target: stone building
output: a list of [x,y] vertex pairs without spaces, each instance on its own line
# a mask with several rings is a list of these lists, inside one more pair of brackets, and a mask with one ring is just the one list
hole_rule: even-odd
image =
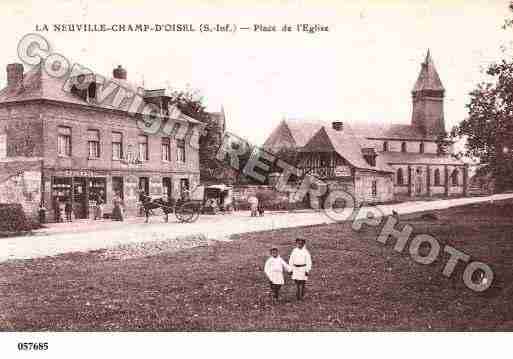
[[298,150],[301,158],[299,165],[303,170],[313,172],[328,182],[348,188],[359,198],[366,201],[379,202],[404,197],[466,195],[468,186],[468,167],[461,161],[452,156],[453,146],[445,150],[439,146],[438,138],[445,133],[444,111],[443,107],[445,91],[430,54],[428,50],[417,80],[412,91],[412,116],[410,125],[396,124],[387,126],[376,124],[352,124],[339,121],[329,124],[321,121],[283,120],[271,134],[264,144],[264,148],[275,153],[284,147]]
[[[22,203],[28,212],[33,213],[42,203],[53,214],[52,208],[56,201],[71,201],[75,218],[89,218],[95,199],[100,198],[106,203],[105,212],[112,210],[112,198],[118,193],[124,200],[128,216],[137,213],[140,190],[154,196],[178,198],[185,189],[196,186],[199,181],[199,161],[198,154],[199,122],[182,114],[173,117],[173,131],[149,133],[140,129],[140,113],[129,111],[129,97],[116,105],[99,97],[106,96],[105,87],[94,81],[83,91],[74,87],[67,91],[63,80],[49,76],[40,65],[25,73],[22,64],[9,64],[7,68],[7,85],[0,93],[0,163],[37,163],[39,168],[31,167],[31,171],[40,171],[39,196],[30,196],[32,203]],[[136,91],[144,96],[143,104],[150,103],[157,104],[162,124],[171,123],[167,105],[169,100],[164,90],[147,90],[139,88],[127,81],[127,72],[121,66],[113,70],[113,78],[107,80],[120,88]],[[117,96],[116,92],[107,95]]]

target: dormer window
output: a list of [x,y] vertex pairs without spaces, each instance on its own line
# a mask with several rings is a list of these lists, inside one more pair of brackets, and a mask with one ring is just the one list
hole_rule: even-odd
[[401,152],[405,153],[406,151],[407,153],[407,146],[406,142],[402,142],[401,145]]
[[92,82],[88,87],[87,94],[87,102],[91,102],[92,100],[96,100],[96,83]]
[[389,142],[385,141],[383,143],[383,151],[386,152],[389,150],[388,147],[388,143]]
[[421,142],[419,146],[419,153],[424,153],[424,142]]
[[377,154],[374,148],[362,148],[362,152],[363,156],[366,161],[370,166],[375,167],[376,165],[376,160]]

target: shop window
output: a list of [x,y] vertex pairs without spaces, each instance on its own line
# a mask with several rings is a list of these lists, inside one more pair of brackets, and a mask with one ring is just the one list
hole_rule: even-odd
[[104,178],[91,178],[89,181],[89,206],[93,206],[97,203],[98,199],[102,201],[102,203],[106,203],[106,179]]
[[123,157],[123,138],[122,133],[116,132],[112,132],[112,158],[115,160],[121,160]]
[[71,128],[69,127],[62,126],[58,126],[58,132],[57,145],[58,155],[61,156],[67,157],[71,156]]
[[100,134],[98,130],[88,130],[88,148],[89,158],[92,159],[96,159],[100,157]]
[[119,195],[122,200],[124,198],[123,183],[123,177],[112,177],[112,189],[113,195]]

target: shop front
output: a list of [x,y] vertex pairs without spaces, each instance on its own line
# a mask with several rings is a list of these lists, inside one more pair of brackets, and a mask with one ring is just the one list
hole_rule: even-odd
[[56,171],[46,174],[50,179],[50,184],[51,188],[49,202],[51,203],[54,220],[62,220],[66,218],[66,213],[61,213],[67,209],[71,211],[71,219],[88,219],[93,213],[94,207],[98,202],[107,203],[107,174],[99,171],[81,170],[65,170],[63,171]]

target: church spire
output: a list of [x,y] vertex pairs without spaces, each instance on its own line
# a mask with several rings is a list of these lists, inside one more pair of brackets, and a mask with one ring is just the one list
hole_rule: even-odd
[[414,87],[412,91],[414,93],[422,91],[445,91],[431,56],[430,50],[428,48],[425,60],[421,65],[421,70],[418,77]]
[[430,137],[439,135],[445,131],[444,111],[443,107],[444,101],[444,94],[445,90],[443,86],[431,56],[430,50],[428,49],[425,60],[421,65],[421,69],[414,87],[412,91],[413,108],[412,115],[412,125],[420,129],[425,135]]

